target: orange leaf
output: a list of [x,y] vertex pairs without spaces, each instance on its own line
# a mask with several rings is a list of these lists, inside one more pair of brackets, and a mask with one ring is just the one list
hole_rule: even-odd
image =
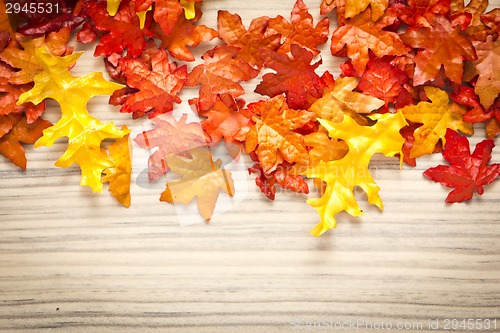
[[255,124],[247,134],[246,143],[246,152],[249,153],[255,150],[262,168],[267,175],[276,169],[278,165],[285,161],[292,163],[307,164],[309,160],[308,153],[305,144],[304,137],[293,131],[300,128],[309,122],[314,119],[314,114],[306,111],[298,111],[289,109],[287,104],[283,95],[279,95],[269,100],[258,103],[257,106],[260,112],[260,117],[254,117]]
[[191,47],[199,45],[202,42],[209,41],[218,36],[215,30],[203,25],[195,25],[193,20],[187,20],[184,16],[180,16],[177,20],[173,29],[169,35],[165,34],[159,25],[155,23],[152,28],[155,37],[161,40],[161,47],[168,49],[171,56],[184,61],[194,61],[195,59],[192,53],[187,47]]
[[237,58],[242,60],[252,66],[256,66],[261,69],[263,65],[263,60],[261,54],[261,49],[275,50],[280,44],[281,37],[280,34],[276,34],[264,35],[269,23],[269,17],[265,16],[257,18],[252,20],[248,29],[246,30],[239,15],[235,14],[230,14],[228,11],[218,10],[218,29],[220,38],[229,45],[235,46],[240,48]]
[[[21,169],[25,170],[27,161],[25,155],[25,151],[21,143],[32,144],[42,136],[44,130],[52,125],[50,122],[42,119],[37,120],[31,124],[28,124],[26,118],[23,117],[11,128],[9,132],[0,137],[0,153]],[[0,121],[5,121],[6,119],[2,117]]]
[[204,64],[197,65],[189,74],[186,86],[194,86],[201,84],[199,93],[198,110],[206,110],[215,104],[217,95],[226,93],[235,98],[245,93],[243,87],[237,82],[249,80],[257,76],[259,71],[255,69],[237,57],[239,50],[237,47],[229,46],[220,46],[206,52],[202,57]]
[[371,10],[367,9],[362,13],[347,21],[345,25],[337,28],[333,33],[331,43],[331,53],[338,56],[344,52],[344,47],[347,47],[347,55],[351,60],[357,75],[360,76],[364,71],[369,58],[369,49],[377,56],[380,57],[387,55],[402,55],[407,53],[407,49],[397,33],[389,31],[382,30],[387,26],[395,22],[396,16],[388,16],[374,23],[371,17]]

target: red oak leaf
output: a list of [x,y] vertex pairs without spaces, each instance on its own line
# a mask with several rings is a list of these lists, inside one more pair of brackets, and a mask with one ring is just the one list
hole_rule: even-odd
[[151,119],[151,123],[157,127],[151,130],[142,132],[133,140],[141,147],[150,149],[158,146],[158,148],[154,153],[150,155],[148,162],[148,173],[150,181],[158,179],[169,170],[167,158],[174,155],[183,156],[190,150],[198,147],[206,145],[206,140],[202,129],[199,123],[186,123],[188,115],[184,114],[178,122],[175,118],[168,114],[163,114]]
[[386,57],[380,58],[372,56],[367,64],[367,68],[363,74],[357,87],[366,94],[376,97],[385,101],[387,106],[388,103],[395,103],[404,88],[403,84],[407,82],[408,78],[404,72],[391,64],[391,57]]
[[309,187],[302,176],[293,174],[290,170],[292,166],[292,164],[285,162],[279,165],[278,168],[269,174],[266,174],[258,162],[256,154],[253,151],[250,155],[253,161],[257,163],[248,169],[250,174],[256,173],[257,175],[255,181],[256,185],[260,188],[261,192],[267,196],[270,200],[274,200],[277,189],[276,184],[283,188],[299,193],[309,193]]
[[256,66],[261,69],[263,65],[263,60],[261,56],[261,49],[275,50],[280,45],[281,35],[279,34],[264,35],[269,23],[269,18],[265,16],[257,18],[252,20],[248,29],[246,30],[239,15],[230,13],[227,11],[220,10],[218,13],[218,29],[220,38],[229,45],[238,47],[240,49],[237,57],[252,66]]
[[494,141],[490,139],[479,142],[471,156],[469,142],[465,136],[461,136],[455,131],[448,129],[446,135],[446,141],[442,156],[449,162],[450,166],[440,165],[427,170],[422,174],[430,179],[443,185],[454,189],[449,194],[446,199],[447,203],[463,202],[471,199],[475,190],[481,196],[484,192],[483,186],[491,183],[497,179],[500,175],[500,165],[498,163],[487,165],[491,158],[491,153],[494,146]]
[[339,56],[343,56],[347,49],[347,55],[352,61],[353,67],[358,77],[362,75],[369,59],[369,49],[378,57],[382,57],[386,55],[402,55],[407,53],[407,49],[397,33],[384,30],[384,28],[392,24],[396,21],[396,17],[387,15],[375,22],[372,21],[371,9],[368,9],[351,19],[347,20],[346,24],[337,28],[333,33],[331,43],[331,51],[333,55]]
[[28,124],[26,118],[23,117],[11,128],[9,132],[1,136],[0,137],[0,153],[21,169],[25,170],[27,162],[24,149],[20,142],[32,144],[42,136],[43,130],[53,125],[49,122],[42,119],[38,119],[31,124]]
[[157,23],[153,24],[152,30],[156,38],[161,39],[161,48],[167,48],[171,56],[184,61],[194,61],[195,59],[192,53],[187,47],[191,47],[199,45],[202,42],[209,41],[218,36],[215,30],[203,25],[195,25],[196,20],[188,20],[183,16],[179,16],[171,33],[166,35]]
[[265,58],[265,65],[275,70],[278,73],[267,73],[262,77],[262,81],[256,88],[254,92],[272,97],[285,93],[287,98],[287,103],[291,109],[308,109],[314,100],[322,96],[324,86],[323,81],[314,71],[321,64],[321,60],[311,65],[311,62],[314,56],[312,53],[296,44],[291,45],[291,58],[287,54],[277,53],[267,50],[263,50],[263,58]]
[[228,94],[235,98],[244,94],[245,92],[243,88],[238,82],[248,80],[254,78],[258,75],[259,71],[255,69],[237,57],[239,50],[237,47],[229,46],[220,46],[206,52],[202,57],[204,63],[197,66],[189,73],[186,86],[194,86],[201,84],[197,106],[198,110],[207,110],[214,105],[218,94]]
[[[184,85],[187,77],[187,67],[184,65],[178,67],[176,63],[169,63],[168,53],[160,49],[151,59],[150,67],[140,59],[136,59],[129,57],[123,58],[119,61],[119,65],[127,80],[126,81],[128,87],[139,90],[129,96],[124,103],[120,111],[133,113],[133,119],[138,118],[146,115],[151,118],[163,113],[169,112],[173,110],[173,103],[180,103],[181,99],[177,95]],[[113,93],[114,98],[118,97]]]
[[453,28],[452,24],[446,17],[434,15],[430,21],[431,27],[426,27],[410,28],[402,37],[403,41],[407,44],[419,50],[414,59],[415,63],[415,70],[413,78],[414,85],[420,85],[437,78],[442,66],[446,76],[453,82],[461,84],[463,76],[463,59],[472,60],[477,58],[475,50],[469,39],[460,30],[460,28]]
[[145,38],[152,35],[146,27],[141,30],[138,17],[136,14],[136,4],[130,0],[122,0],[118,11],[115,16],[111,17],[106,10],[106,2],[87,2],[85,5],[86,11],[91,18],[98,30],[103,32],[107,32],[101,39],[94,52],[94,56],[109,55],[115,52],[120,53],[127,48],[127,54],[133,57],[138,57],[146,47],[146,43]]
[[266,36],[281,34],[282,38],[282,45],[279,47],[278,52],[283,53],[287,53],[291,52],[291,45],[297,44],[310,51],[315,55],[319,54],[321,52],[316,47],[327,42],[329,33],[329,19],[327,18],[322,19],[315,27],[312,15],[309,12],[307,7],[302,0],[297,0],[291,12],[291,23],[281,16],[270,19],[268,28],[266,31]]

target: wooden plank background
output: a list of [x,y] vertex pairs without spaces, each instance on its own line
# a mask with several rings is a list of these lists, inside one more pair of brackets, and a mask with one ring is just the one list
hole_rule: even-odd
[[[231,164],[238,194],[231,200],[221,195],[220,205],[210,224],[183,225],[198,222],[195,205],[186,208],[158,202],[164,184],[149,184],[144,180],[148,152],[134,144],[134,169],[131,209],[121,208],[108,193],[93,194],[90,189],[79,187],[79,168],[59,169],[52,164],[65,150],[66,142],[60,140],[51,148],[27,149],[28,170],[23,172],[0,158],[0,332],[223,332],[282,332],[313,329],[305,325],[323,322],[322,329],[333,329],[335,324],[360,324],[358,331],[372,331],[376,328],[407,325],[408,331],[431,331],[437,319],[442,330],[446,319],[494,319],[500,332],[500,183],[489,185],[483,197],[475,196],[470,203],[451,205],[444,204],[447,189],[424,178],[421,171],[443,162],[440,155],[420,159],[416,168],[405,167],[400,171],[397,159],[375,157],[371,171],[380,187],[385,209],[383,213],[368,205],[362,193],[358,196],[365,214],[361,219],[344,214],[337,215],[338,228],[317,239],[307,233],[319,220],[315,211],[305,203],[305,196],[282,192],[273,203],[264,198],[244,168],[251,166],[248,159]],[[290,0],[269,1],[211,0],[205,2],[203,23],[216,29],[216,13],[219,8],[239,13],[247,27],[251,19],[263,15],[289,17],[294,2]],[[106,96],[92,99],[88,107],[97,118],[133,127],[133,137],[150,126],[147,121],[134,121],[106,104]],[[76,76],[102,69],[102,60],[93,58],[91,51],[85,53],[73,71]],[[328,69],[338,77],[340,60],[329,56],[329,43],[323,47],[323,64],[318,72]],[[191,113],[186,101],[198,93],[190,87],[182,92],[183,103],[174,114]],[[259,79],[246,84],[248,103],[261,98],[252,92]],[[56,121],[59,115],[58,105],[49,102],[48,119]],[[306,0],[317,22],[319,16],[319,0]],[[476,126],[476,135],[470,140],[474,145],[484,137],[483,127]],[[201,47],[197,57],[215,44],[209,43]],[[76,45],[77,50],[91,50],[93,46]],[[498,147],[491,161],[500,162]],[[493,0],[489,9],[500,6],[500,0]]]

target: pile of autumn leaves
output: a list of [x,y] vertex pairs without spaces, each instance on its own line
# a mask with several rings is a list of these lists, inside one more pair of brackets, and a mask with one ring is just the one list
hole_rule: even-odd
[[[21,142],[49,146],[62,137],[68,137],[68,149],[55,164],[63,168],[77,162],[82,170],[82,184],[101,192],[103,182],[109,182],[111,192],[127,207],[130,203],[130,153],[127,127],[119,129],[112,123],[103,124],[86,111],[86,102],[95,95],[110,94],[110,103],[131,114],[134,119],[147,116],[155,127],[133,139],[141,147],[156,150],[149,158],[149,180],[156,180],[171,171],[181,177],[168,183],[160,201],[187,203],[197,197],[200,212],[207,220],[211,218],[220,190],[233,196],[234,188],[230,171],[222,169],[220,160],[213,161],[210,148],[223,141],[234,159],[244,150],[255,163],[248,171],[256,175],[256,183],[268,198],[274,199],[277,186],[300,193],[309,193],[309,186],[304,177],[313,179],[322,196],[307,201],[320,215],[321,221],[311,232],[317,236],[336,225],[335,214],[344,210],[354,216],[362,215],[353,193],[355,185],[365,190],[369,202],[383,209],[378,187],[368,169],[372,154],[399,155],[406,164],[415,165],[417,157],[441,151],[450,165],[428,169],[424,175],[453,189],[446,202],[468,201],[476,191],[482,195],[483,187],[499,177],[500,164],[489,164],[494,139],[500,131],[500,74],[499,8],[485,14],[487,0],[473,0],[465,7],[462,0],[363,1],[341,0],[322,0],[321,15],[335,14],[339,26],[330,34],[328,17],[315,24],[303,0],[297,0],[288,19],[281,16],[254,18],[247,29],[237,14],[219,9],[216,30],[200,24],[202,2],[185,0],[78,1],[71,22],[85,22],[77,34],[77,41],[86,43],[99,40],[94,55],[104,57],[109,74],[117,83],[107,82],[99,72],[76,78],[68,72],[79,56],[68,47],[69,29],[52,22],[54,32],[42,31],[42,36],[35,38],[14,33],[0,54],[0,89],[3,93],[0,109],[0,152],[23,170],[27,165]],[[187,116],[177,120],[169,114],[181,100],[177,94],[186,87],[199,87],[199,97],[188,101],[202,120],[198,123],[187,123]],[[321,63],[318,47],[329,40],[333,56],[348,58],[341,67],[342,75],[336,79],[328,72],[318,75],[315,71]],[[218,37],[221,44],[203,54],[203,62],[188,73],[187,66],[170,61],[170,57],[187,62],[195,60],[189,48]],[[242,82],[256,78],[264,68],[266,72],[254,92],[267,97],[245,106]],[[54,98],[61,105],[62,117],[54,126],[41,118],[45,98]],[[474,153],[470,153],[467,138],[456,133],[473,134],[472,123],[484,122],[488,139],[478,144]],[[107,139],[116,139],[109,147],[101,143]]]

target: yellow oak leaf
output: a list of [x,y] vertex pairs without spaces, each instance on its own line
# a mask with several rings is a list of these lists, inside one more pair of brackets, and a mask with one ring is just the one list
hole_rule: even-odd
[[267,175],[275,170],[279,164],[286,160],[291,163],[307,164],[308,160],[308,155],[303,136],[293,131],[298,129],[314,119],[314,113],[301,110],[300,111],[289,109],[285,99],[284,95],[278,95],[273,98],[263,102],[257,103],[257,109],[261,116],[253,118],[255,124],[248,132],[246,138],[246,152],[249,153],[255,150],[262,168]]
[[453,102],[450,102],[447,92],[435,87],[425,86],[424,91],[431,102],[422,101],[415,105],[410,105],[400,109],[406,119],[414,123],[419,123],[423,124],[414,131],[414,140],[409,157],[414,158],[433,153],[436,145],[440,139],[444,146],[446,130],[448,128],[468,134],[473,134],[473,129],[471,124],[462,121],[463,115],[452,110]]
[[358,205],[353,193],[355,186],[359,186],[367,194],[368,202],[383,210],[383,203],[378,193],[380,188],[374,181],[368,168],[372,156],[376,153],[381,153],[388,157],[400,154],[405,140],[398,131],[407,124],[402,114],[398,112],[394,114],[389,113],[372,115],[370,119],[378,121],[372,126],[360,126],[350,117],[346,115],[341,123],[336,123],[321,119],[317,119],[328,131],[330,137],[344,140],[348,144],[349,151],[342,159],[327,162],[321,161],[315,166],[307,170],[305,174],[309,178],[318,178],[327,183],[326,188],[322,198],[307,199],[307,203],[317,210],[321,218],[320,223],[310,231],[312,235],[319,236],[328,230],[336,227],[335,215],[343,210],[353,216],[360,216],[364,214]]
[[191,157],[176,155],[171,155],[167,157],[168,164],[172,172],[179,174],[182,177],[171,181],[166,184],[166,190],[161,194],[160,201],[188,204],[196,197],[201,216],[208,222],[213,214],[220,190],[232,196],[234,195],[234,184],[230,171],[220,168],[222,160],[213,161],[212,156],[208,147],[198,147],[189,151]]
[[377,21],[384,13],[388,5],[389,1],[387,0],[345,0],[345,17],[351,18],[357,15],[362,12],[370,5],[372,14],[372,20]]
[[29,102],[38,104],[47,98],[52,98],[60,104],[62,116],[57,123],[43,131],[43,136],[35,142],[35,148],[42,146],[50,146],[58,139],[62,137],[68,137],[68,148],[61,158],[56,162],[56,166],[65,168],[74,163],[79,164],[82,172],[81,185],[90,186],[94,192],[102,192],[101,173],[114,165],[101,145],[102,140],[113,138],[120,138],[129,133],[128,129],[120,130],[111,122],[105,124],[90,115],[86,108],[87,102],[93,97],[99,95],[110,95],[117,89],[123,88],[122,85],[107,81],[103,78],[102,73],[91,73],[85,76],[77,77],[72,76],[68,70],[82,54],[78,53],[64,57],[58,57],[53,55],[44,47],[35,49],[35,56],[42,69],[34,78],[34,87],[20,96],[18,104]]
[[[130,190],[131,174],[132,167],[131,166],[131,147],[129,139],[129,133],[121,138],[116,139],[114,143],[109,146],[109,156],[114,165],[104,170],[105,176],[102,177],[102,182],[109,182],[109,190],[119,203],[126,207],[129,207],[131,202]],[[127,130],[127,126],[122,126],[122,130]]]
[[383,106],[385,102],[377,98],[353,91],[357,86],[360,79],[355,77],[344,77],[336,80],[332,90],[323,94],[323,96],[314,102],[308,110],[314,112],[316,117],[338,123],[343,120],[344,114],[349,116],[355,120],[359,125],[368,125],[367,119],[359,114],[367,114]]

